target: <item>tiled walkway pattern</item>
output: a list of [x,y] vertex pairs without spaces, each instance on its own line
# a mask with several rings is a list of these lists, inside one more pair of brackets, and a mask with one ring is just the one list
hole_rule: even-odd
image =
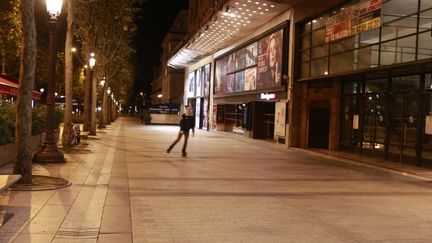
[[178,128],[167,126],[143,126],[137,121],[123,118],[110,128],[99,133],[97,139],[89,140],[88,151],[67,155],[69,163],[62,165],[35,166],[36,173],[65,177],[74,184],[70,187],[54,191],[30,192],[7,192],[1,194],[1,213],[13,216],[0,228],[0,242],[26,243],[31,242],[118,242],[122,243],[135,242],[429,242],[432,237],[432,183],[402,176],[372,168],[343,163],[295,150],[285,150],[272,145],[247,141],[214,133],[198,131],[195,137],[191,137],[188,149],[188,158],[181,158],[181,143],[169,155],[164,152],[169,144],[175,139]]

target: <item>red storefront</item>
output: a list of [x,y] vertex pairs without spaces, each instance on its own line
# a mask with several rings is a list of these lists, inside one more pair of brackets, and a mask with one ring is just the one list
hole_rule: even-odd
[[[10,97],[14,97],[16,98],[18,91],[18,80],[16,80],[12,78],[5,75],[0,75],[0,97],[6,97],[6,98]],[[32,99],[38,101],[42,100],[41,99],[41,93],[37,91],[33,90],[33,95]]]

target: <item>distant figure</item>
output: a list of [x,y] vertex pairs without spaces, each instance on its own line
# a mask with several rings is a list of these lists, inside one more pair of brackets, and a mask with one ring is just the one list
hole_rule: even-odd
[[75,144],[80,144],[80,124],[74,124],[73,127],[73,133],[75,140],[75,142],[74,140]]
[[180,125],[180,131],[179,131],[177,139],[172,143],[166,151],[168,154],[172,150],[175,145],[179,142],[183,134],[184,136],[184,142],[182,150],[182,157],[187,157],[186,149],[189,136],[189,131],[191,128],[194,136],[194,119],[191,115],[191,108],[190,106],[186,106],[186,113],[188,114],[182,114],[182,118],[179,125]]

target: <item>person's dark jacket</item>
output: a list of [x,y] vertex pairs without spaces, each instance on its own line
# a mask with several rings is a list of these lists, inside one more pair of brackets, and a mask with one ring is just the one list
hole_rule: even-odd
[[188,132],[191,128],[194,133],[194,118],[192,116],[188,116],[185,114],[183,114],[180,123],[180,130]]

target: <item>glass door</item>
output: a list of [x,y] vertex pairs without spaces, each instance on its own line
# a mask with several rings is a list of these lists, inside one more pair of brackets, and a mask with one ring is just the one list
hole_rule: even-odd
[[391,109],[389,109],[390,115],[390,131],[389,154],[392,158],[397,158],[401,161],[414,161],[416,157],[416,152],[418,123],[417,119],[419,114],[418,109],[418,104],[419,98],[416,91],[419,89],[419,83],[420,79],[418,75],[410,76],[394,78],[392,80],[392,90],[393,92],[391,102]]
[[386,99],[385,92],[388,86],[388,79],[377,79],[373,80],[367,80],[365,85],[363,109],[363,139],[362,148],[366,151],[382,153],[384,150],[385,139],[387,122],[386,117]]
[[384,151],[384,145],[386,126],[385,114],[384,105],[384,95],[380,93],[366,93],[365,98],[363,135],[363,148],[375,151]]

